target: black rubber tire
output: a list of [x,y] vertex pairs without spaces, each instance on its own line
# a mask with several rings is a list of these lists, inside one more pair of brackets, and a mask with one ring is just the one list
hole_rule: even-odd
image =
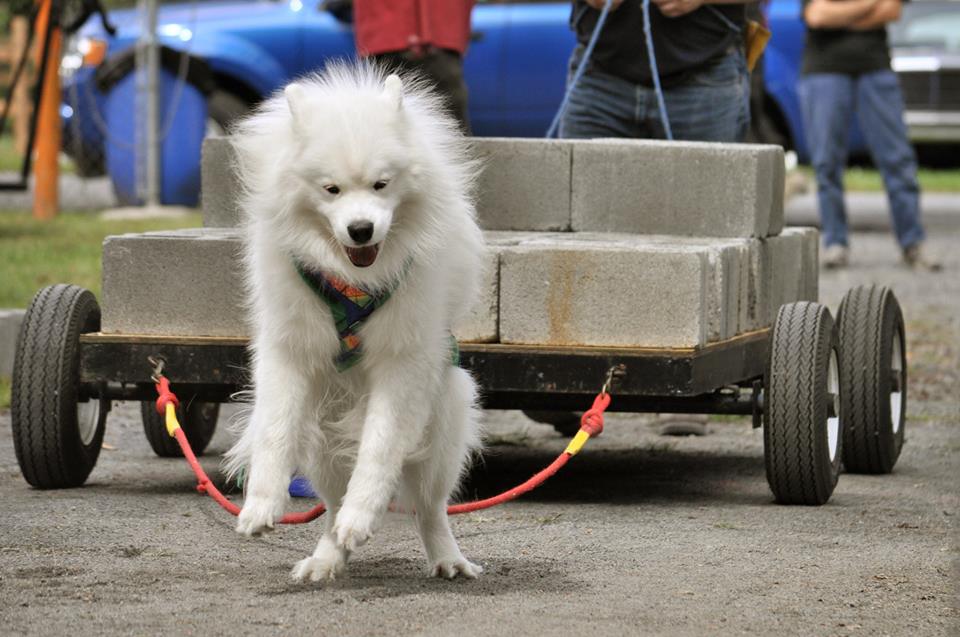
[[232,126],[236,121],[251,112],[250,106],[242,99],[228,92],[221,90],[216,90],[207,97],[208,114],[221,130],[215,131],[219,134],[229,134]]
[[[854,473],[883,474],[892,472],[905,440],[907,381],[905,331],[900,305],[892,291],[885,287],[872,285],[853,288],[843,298],[838,313],[840,348],[841,408],[845,421],[843,448],[844,470]],[[899,389],[899,413],[895,413],[891,397]],[[898,360],[894,360],[895,346],[899,346]],[[899,426],[895,427],[893,418],[898,418]]]
[[[219,403],[191,400],[186,403],[186,410],[183,401],[177,411],[178,420],[195,455],[202,455],[215,432],[220,407]],[[141,418],[145,435],[153,451],[160,457],[183,457],[182,452],[176,440],[168,434],[163,416],[156,411],[155,403],[151,401],[141,401]]]
[[[841,410],[837,419],[836,449],[831,459],[828,431],[828,416],[838,409],[839,398],[828,393],[828,379],[832,360],[835,374],[839,371],[838,340],[833,320],[827,308],[816,303],[799,302],[784,305],[779,310],[771,337],[769,366],[767,371],[764,411],[764,450],[767,479],[777,502],[784,504],[822,505],[828,501],[837,483],[841,468],[843,419]],[[839,379],[834,375],[834,383],[839,387]]]
[[[83,484],[96,464],[101,448],[109,405],[108,401],[92,398],[83,403],[87,418],[78,418],[79,392],[80,334],[98,331],[100,326],[100,310],[93,293],[77,286],[60,284],[43,288],[35,296],[26,312],[20,331],[16,350],[12,382],[11,422],[16,456],[24,477],[31,486],[43,489],[78,487]],[[85,422],[85,437],[81,433],[81,422]]]

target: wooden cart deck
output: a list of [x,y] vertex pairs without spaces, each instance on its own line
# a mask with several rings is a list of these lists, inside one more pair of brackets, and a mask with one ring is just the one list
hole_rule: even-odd
[[[498,409],[581,409],[592,400],[611,367],[616,369],[614,410],[639,412],[649,411],[753,414],[752,400],[743,400],[736,391],[724,392],[727,387],[748,386],[763,377],[768,357],[770,329],[763,329],[696,349],[527,346],[521,345],[461,343],[461,365],[473,372],[480,386],[484,407]],[[81,335],[81,383],[113,399],[150,399],[154,394],[147,357],[162,358],[166,363],[165,374],[181,392],[213,401],[224,401],[248,384],[248,339],[92,333]]]

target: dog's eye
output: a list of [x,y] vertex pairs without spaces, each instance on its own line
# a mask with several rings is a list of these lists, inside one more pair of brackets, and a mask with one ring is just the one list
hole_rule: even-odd
[[322,187],[329,193],[333,195],[337,195],[341,192],[339,187],[335,185],[331,184],[332,185],[326,185]]
[[383,189],[389,184],[388,180],[377,180],[373,185],[373,189],[378,191]]

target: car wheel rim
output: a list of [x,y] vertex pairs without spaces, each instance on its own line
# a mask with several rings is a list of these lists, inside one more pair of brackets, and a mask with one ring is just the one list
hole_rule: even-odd
[[81,441],[84,446],[88,446],[93,440],[95,436],[100,416],[100,401],[97,399],[91,399],[85,402],[79,402],[77,406],[77,415],[78,429]]
[[890,398],[891,417],[892,423],[893,433],[896,434],[900,431],[902,416],[902,407],[904,376],[904,366],[902,345],[900,340],[899,333],[895,331],[893,338],[893,343],[891,355],[891,366],[892,378]]
[[828,416],[827,423],[828,446],[830,461],[832,462],[836,459],[839,445],[840,423],[840,396],[838,362],[836,350],[831,350],[828,372],[827,387],[828,394],[831,398],[833,403],[832,408],[832,416]]

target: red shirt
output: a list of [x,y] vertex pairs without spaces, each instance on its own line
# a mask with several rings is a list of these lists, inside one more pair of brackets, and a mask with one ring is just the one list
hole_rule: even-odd
[[463,55],[467,47],[470,33],[470,13],[475,0],[354,0],[354,26],[358,53],[363,57],[384,53],[432,47],[456,51]]

